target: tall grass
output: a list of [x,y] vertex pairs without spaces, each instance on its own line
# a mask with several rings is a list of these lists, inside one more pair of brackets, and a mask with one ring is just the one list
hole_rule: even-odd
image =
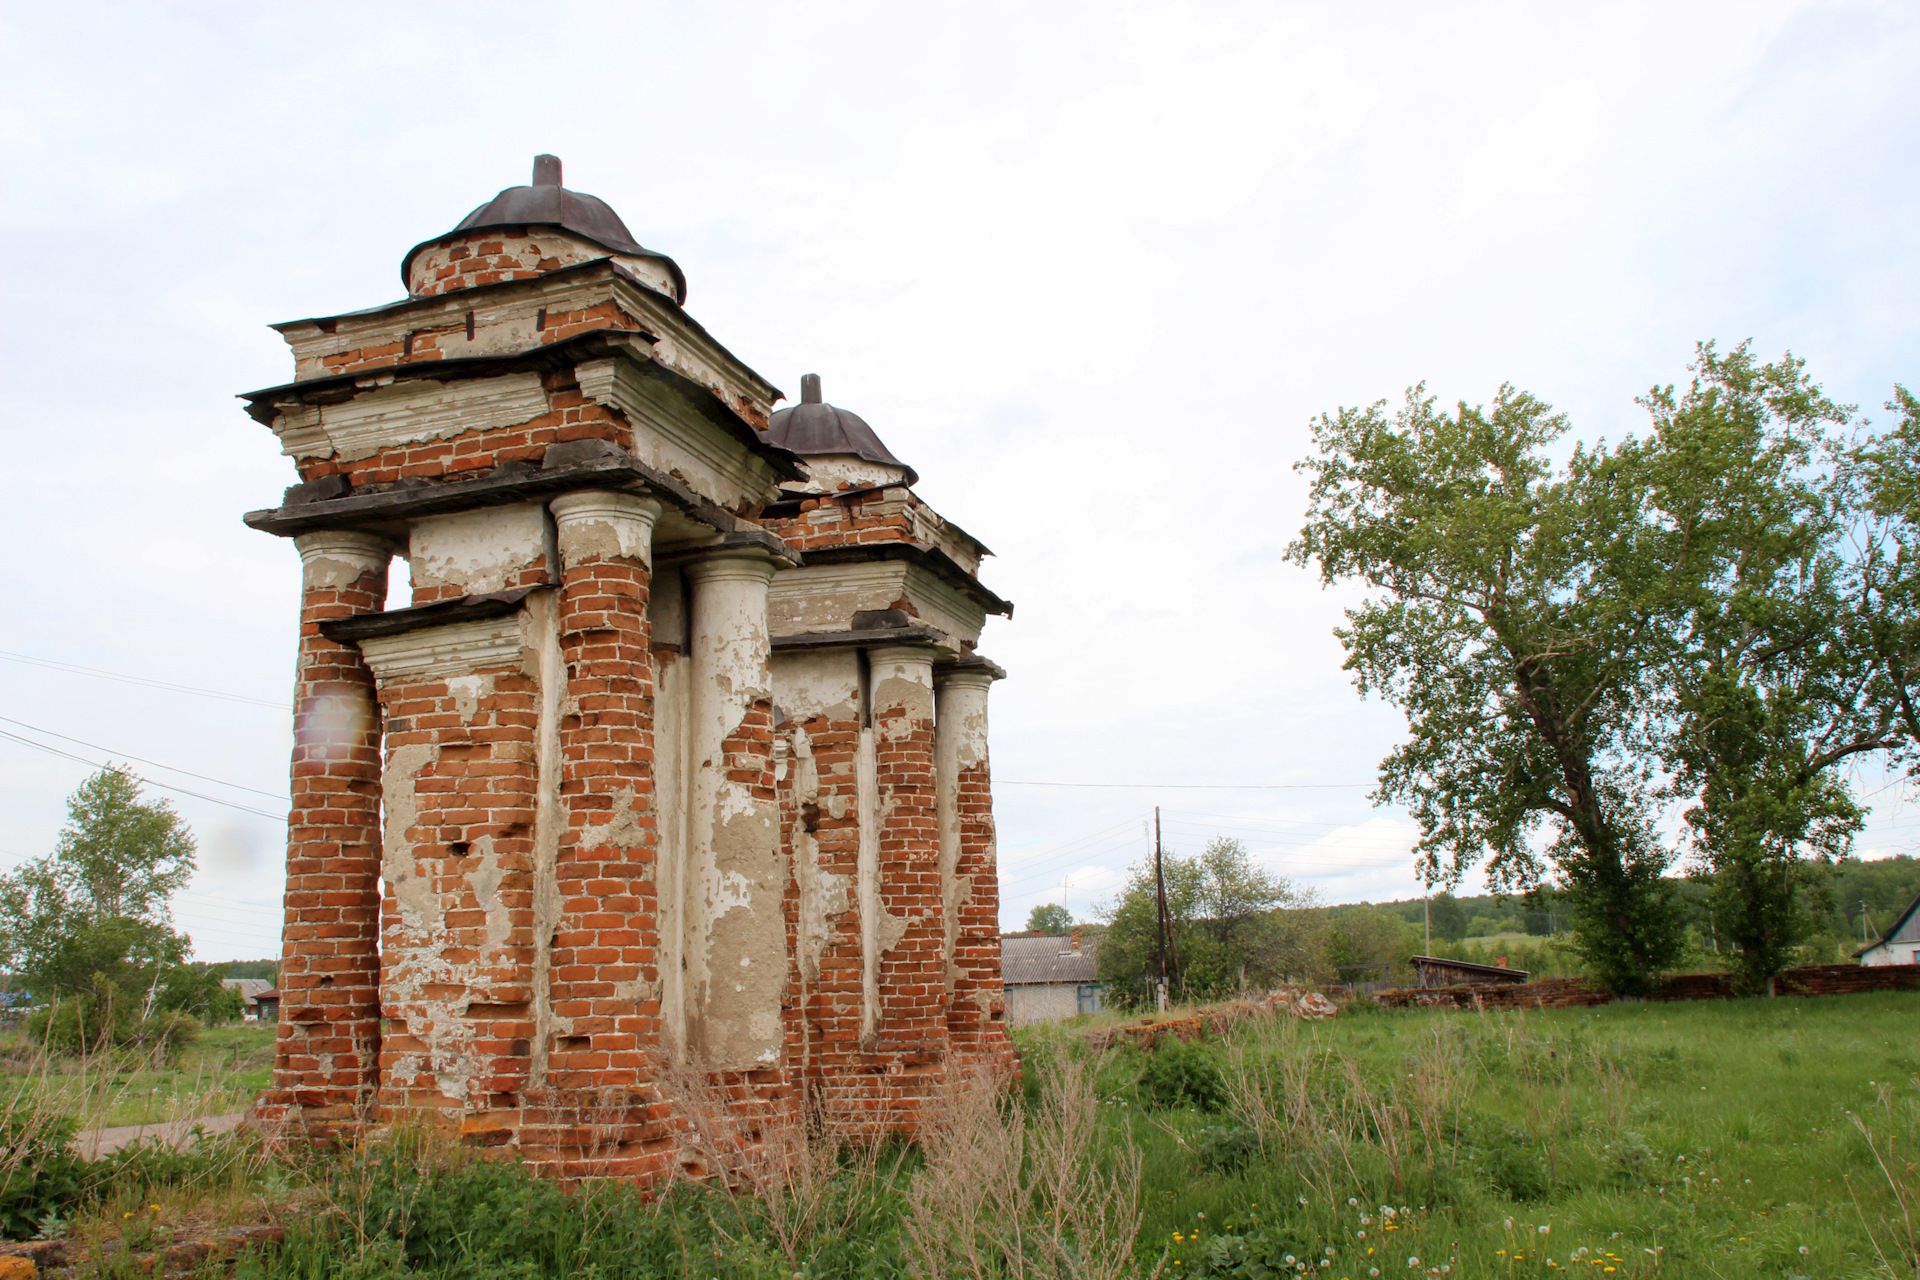
[[1735,1001],[1523,1013],[1352,1009],[1329,1024],[1264,1019],[1156,1060],[1131,1047],[1097,1053],[1069,1029],[1021,1032],[1027,1091],[1010,1097],[979,1078],[954,1080],[921,1147],[814,1139],[776,1128],[750,1141],[723,1107],[701,1118],[697,1086],[682,1098],[687,1164],[708,1174],[648,1198],[617,1184],[568,1191],[437,1130],[403,1130],[334,1154],[311,1152],[174,1177],[155,1167],[98,1195],[83,1230],[131,1249],[197,1214],[274,1214],[290,1224],[283,1249],[243,1260],[236,1275],[271,1279],[529,1276],[775,1278],[1240,1276],[1427,1277],[1905,1277],[1920,1280],[1920,1029],[1920,996],[1887,994],[1813,1000]]

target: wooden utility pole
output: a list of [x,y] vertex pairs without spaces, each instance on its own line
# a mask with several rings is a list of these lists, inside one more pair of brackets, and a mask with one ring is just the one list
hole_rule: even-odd
[[1169,940],[1168,913],[1163,871],[1160,808],[1155,806],[1155,870],[1157,905],[1158,965],[1158,983],[1157,1004],[1160,1009],[1166,1008],[1169,964]]

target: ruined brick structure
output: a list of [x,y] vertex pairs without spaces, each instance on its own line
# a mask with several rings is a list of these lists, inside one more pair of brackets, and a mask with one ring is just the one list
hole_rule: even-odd
[[[304,564],[280,1020],[274,1083],[255,1113],[310,1130],[428,1114],[562,1174],[656,1178],[686,1159],[674,1080],[699,1079],[748,1134],[802,1122],[841,1131],[913,1131],[924,1099],[957,1071],[1011,1069],[1000,978],[986,696],[1001,671],[974,651],[986,615],[1012,611],[976,578],[985,548],[916,498],[915,477],[858,417],[822,402],[816,376],[793,407],[682,310],[686,281],[672,260],[639,246],[605,203],[561,187],[558,160],[540,157],[531,186],[509,189],[403,260],[408,297],[373,309],[276,325],[294,351],[296,381],[244,397],[300,471],[281,507],[249,514],[252,527],[295,541]],[[393,557],[411,569],[411,605],[385,609]]]

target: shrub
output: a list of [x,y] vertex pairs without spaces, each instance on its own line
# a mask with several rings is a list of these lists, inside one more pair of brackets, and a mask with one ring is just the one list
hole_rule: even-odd
[[1261,1153],[1260,1137],[1253,1129],[1240,1125],[1210,1126],[1199,1131],[1194,1148],[1197,1162],[1204,1171],[1219,1174],[1232,1174],[1254,1162]]
[[1219,1053],[1204,1043],[1183,1041],[1170,1037],[1161,1040],[1149,1056],[1139,1079],[1139,1087],[1143,1100],[1149,1105],[1168,1109],[1189,1106],[1205,1112],[1219,1111],[1227,1100],[1226,1083]]
[[0,1237],[23,1240],[34,1236],[37,1222],[78,1202],[87,1191],[87,1165],[71,1148],[76,1125],[71,1118],[50,1116],[25,1098],[16,1098],[0,1115]]
[[1475,1154],[1478,1166],[1494,1190],[1511,1200],[1524,1201],[1545,1199],[1551,1193],[1551,1185],[1539,1145],[1527,1130],[1502,1126],[1491,1126],[1484,1134]]

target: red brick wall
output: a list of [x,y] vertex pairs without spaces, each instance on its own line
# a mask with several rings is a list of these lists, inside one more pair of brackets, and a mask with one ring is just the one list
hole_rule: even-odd
[[534,836],[537,799],[536,739],[539,691],[534,681],[512,666],[488,669],[486,687],[457,696],[445,677],[387,682],[380,692],[387,717],[388,786],[411,789],[414,824],[393,835],[410,845],[411,874],[426,884],[389,885],[384,908],[383,1010],[390,1026],[381,1054],[383,1112],[438,1113],[477,1132],[510,1131],[531,1063],[534,938]]
[[347,1120],[375,1089],[381,1030],[379,1008],[380,732],[372,675],[355,646],[337,644],[319,634],[320,622],[381,610],[387,593],[387,566],[381,563],[343,586],[310,586],[303,594],[300,622],[281,974],[281,1004],[272,1088],[262,1097],[258,1113],[268,1120],[304,1119],[307,1123]]
[[[475,355],[464,314],[435,313],[396,337],[383,336],[368,344],[322,355],[307,376],[324,377],[355,372],[366,367],[385,367]],[[588,332],[603,330],[640,331],[644,325],[609,298],[594,302],[580,302],[549,308],[542,329],[536,308],[528,306],[532,317],[523,323],[530,345],[545,346]],[[404,317],[395,317],[394,323],[404,323]]]
[[564,1177],[656,1177],[671,1170],[678,1156],[672,1125],[653,1085],[665,1067],[659,1044],[658,900],[654,881],[659,834],[654,810],[653,725],[654,671],[648,610],[651,576],[644,561],[620,556],[585,556],[565,566],[560,604],[560,640],[569,697],[559,725],[566,831],[562,834],[557,871],[559,918],[549,961],[554,1032],[549,1050],[548,1087],[530,1098],[521,1141],[530,1158]]
[[765,519],[766,527],[803,552],[820,547],[913,541],[915,532],[903,506],[919,502],[909,495],[906,505],[886,496],[887,491],[868,491],[852,497],[809,498],[802,503],[799,515]]
[[898,942],[879,956],[879,1018],[867,1068],[886,1077],[885,1128],[911,1127],[921,1103],[944,1082],[947,1044],[944,957],[944,889],[940,877],[931,689],[923,708],[886,702],[886,689],[909,682],[881,679],[876,670],[873,718],[880,819],[878,873],[880,905],[885,913],[907,924]]
[[983,759],[979,765],[959,771],[956,799],[960,824],[960,849],[955,876],[970,883],[968,893],[961,898],[953,964],[955,971],[947,1022],[953,1052],[968,1056],[990,1071],[1012,1068],[1014,1056],[1005,1021],[1005,996],[1002,981],[998,909],[999,905],[994,821],[989,763]]
[[303,459],[299,465],[303,481],[344,473],[356,488],[435,479],[462,478],[461,473],[485,471],[507,462],[539,463],[552,443],[584,439],[602,439],[629,450],[633,444],[632,428],[621,415],[585,398],[568,370],[543,377],[549,411],[520,425],[398,445],[357,460]]
[[797,866],[801,835],[811,835],[820,874],[838,877],[844,888],[847,909],[826,916],[816,979],[802,978],[797,938],[789,948],[794,960],[797,1017],[789,1047],[791,1063],[804,1086],[809,1112],[832,1131],[853,1131],[865,1125],[865,1102],[874,1091],[864,1082],[872,1075],[861,1045],[863,975],[860,919],[857,902],[859,840],[858,769],[860,730],[858,719],[834,719],[822,714],[795,726],[805,733],[817,781],[816,800],[802,805],[790,785],[781,798],[782,842],[790,866]]

